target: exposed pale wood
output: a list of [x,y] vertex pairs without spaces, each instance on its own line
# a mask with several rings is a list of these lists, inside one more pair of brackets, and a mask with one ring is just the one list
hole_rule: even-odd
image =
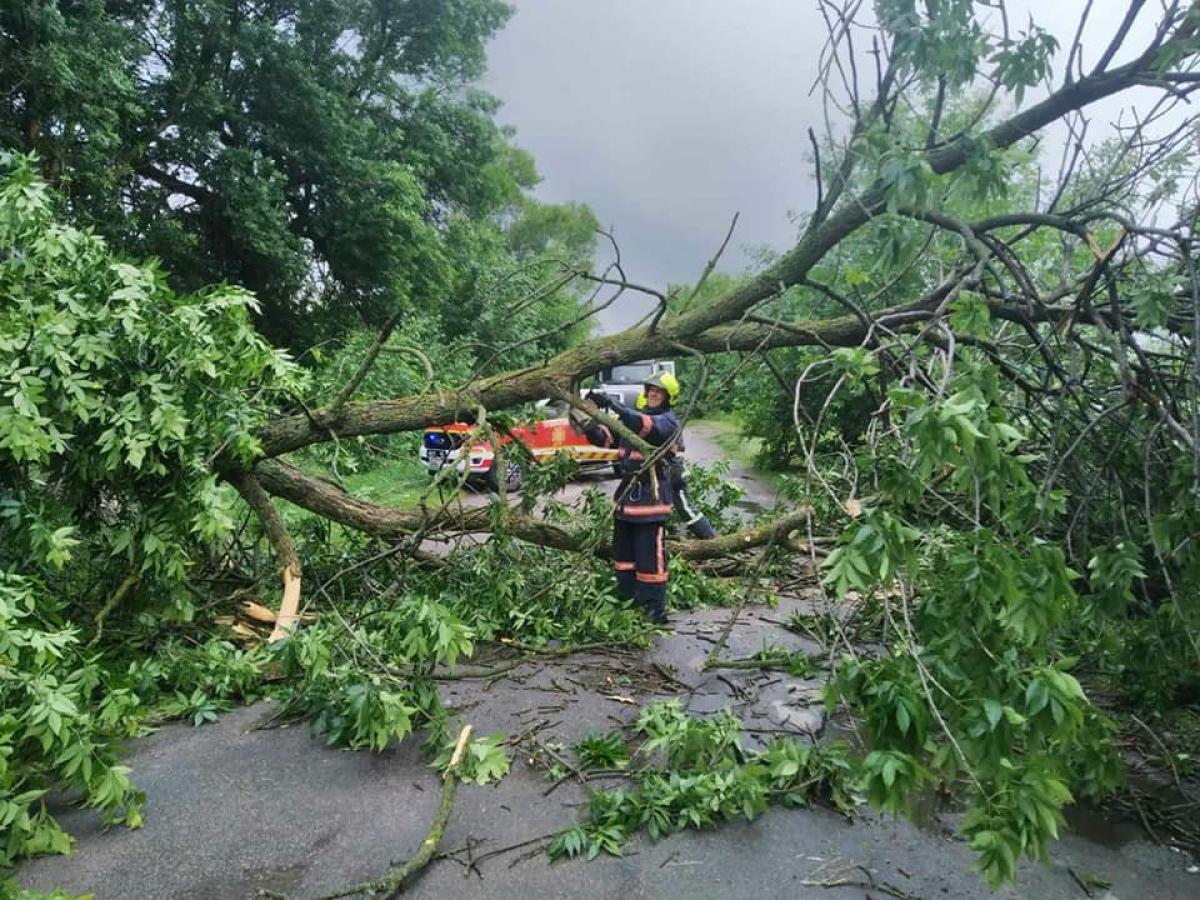
[[270,640],[272,642],[286,638],[297,623],[302,581],[300,560],[293,541],[269,494],[254,475],[244,472],[232,472],[226,476],[262,522],[268,540],[276,554],[281,567],[282,581],[282,599]]

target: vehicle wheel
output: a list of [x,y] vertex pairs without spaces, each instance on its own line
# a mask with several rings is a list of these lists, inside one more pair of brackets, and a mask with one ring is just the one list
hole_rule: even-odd
[[[520,461],[509,459],[504,459],[504,487],[506,493],[518,491],[523,480],[524,468]],[[493,465],[492,469],[486,474],[486,483],[491,490],[498,493],[500,489],[497,467]]]

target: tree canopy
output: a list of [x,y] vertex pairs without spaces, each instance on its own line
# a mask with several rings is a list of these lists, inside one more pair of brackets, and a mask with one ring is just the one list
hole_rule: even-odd
[[256,325],[275,342],[301,349],[358,320],[379,326],[398,308],[416,312],[454,293],[471,300],[473,256],[488,252],[490,238],[478,231],[483,220],[518,215],[529,202],[522,193],[538,179],[529,157],[510,145],[492,118],[498,103],[470,85],[483,70],[485,44],[511,12],[500,0],[233,2],[39,3],[5,5],[0,13],[0,83],[13,86],[0,106],[0,145],[38,154],[44,174],[66,197],[71,213],[128,252],[160,259],[174,286],[186,291],[227,280],[253,291],[259,302]]

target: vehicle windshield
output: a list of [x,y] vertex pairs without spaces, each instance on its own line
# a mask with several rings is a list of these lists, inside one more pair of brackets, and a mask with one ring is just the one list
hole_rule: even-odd
[[644,383],[646,379],[653,375],[655,370],[652,364],[648,363],[636,363],[614,367],[605,373],[604,382],[609,384],[630,385],[639,385]]
[[570,406],[564,401],[554,400],[548,400],[539,404],[539,412],[543,420],[561,418],[566,417]]

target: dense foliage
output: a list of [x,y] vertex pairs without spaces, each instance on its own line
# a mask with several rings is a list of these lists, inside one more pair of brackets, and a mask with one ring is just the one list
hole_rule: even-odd
[[275,393],[295,387],[296,369],[253,330],[249,316],[250,295],[237,288],[222,288],[191,295],[174,294],[156,267],[123,262],[100,238],[58,221],[53,198],[26,158],[0,158],[0,344],[3,348],[4,401],[0,411],[0,802],[4,833],[0,865],[26,854],[65,849],[68,843],[39,802],[50,787],[71,785],[114,820],[137,824],[139,796],[115,759],[111,740],[125,732],[137,695],[109,679],[81,643],[80,618],[94,616],[97,634],[109,607],[147,605],[159,615],[187,621],[194,607],[184,579],[234,521],[229,495],[220,490],[209,462],[218,447],[247,459],[255,453],[254,424]]
[[[241,2],[37,2],[0,5],[0,85],[11,86],[0,103],[0,147],[38,153],[45,177],[65,194],[71,213],[132,255],[159,257],[173,287],[191,292],[225,280],[252,290],[259,300],[254,322],[272,341],[303,350],[359,321],[377,325],[398,310],[417,312],[445,307],[444,331],[451,337],[490,336],[477,314],[495,303],[496,255],[523,260],[561,239],[588,255],[592,238],[590,213],[573,206],[542,208],[523,194],[538,179],[532,163],[493,122],[498,102],[471,86],[484,68],[484,45],[511,13],[501,0]],[[510,247],[502,226],[517,219]]]
[[[815,147],[820,196],[792,252],[762,255],[767,274],[675,288],[652,327],[586,344],[590,289],[640,290],[617,265],[591,272],[597,222],[585,206],[536,203],[534,164],[493,121],[497,102],[474,89],[486,42],[510,13],[499,0],[220,2],[38,2],[0,5],[0,793],[0,865],[70,846],[45,806],[47,791],[70,789],[112,821],[138,826],[142,797],[117,758],[117,742],[165,716],[207,723],[234,704],[269,695],[335,745],[380,750],[421,730],[444,763],[451,730],[435,682],[486,643],[517,653],[560,653],[594,641],[644,643],[648,633],[595,554],[610,526],[608,502],[594,491],[573,511],[552,496],[573,473],[565,459],[535,469],[514,507],[488,506],[490,540],[424,554],[421,539],[454,535],[452,478],[420,482],[419,519],[340,492],[352,475],[394,479],[425,424],[476,415],[493,439],[529,404],[643,348],[675,347],[689,389],[707,377],[697,409],[736,414],[830,550],[818,574],[837,610],[869,610],[871,641],[850,641],[841,617],[802,622],[840,655],[826,696],[849,707],[868,737],[864,752],[784,741],[747,751],[730,714],[695,720],[671,703],[643,709],[631,743],[620,733],[591,734],[575,750],[580,765],[632,771],[632,789],[593,793],[586,823],[554,839],[551,855],[614,853],[642,828],[653,837],[819,797],[846,811],[859,797],[898,813],[927,789],[956,789],[966,805],[962,829],[991,883],[1014,877],[1019,856],[1043,858],[1072,798],[1104,794],[1121,781],[1112,720],[1088,698],[1094,686],[1163,716],[1200,696],[1200,344],[1193,121],[1155,136],[1141,126],[1065,159],[1054,184],[1029,131],[1077,113],[1084,100],[1136,84],[1164,87],[1174,103],[1196,91],[1197,7],[1168,4],[1153,42],[1132,61],[1108,69],[1126,31],[1088,74],[1075,46],[1062,61],[1064,87],[1032,108],[1026,95],[1052,85],[1059,45],[1040,27],[992,29],[969,0],[879,0],[870,35],[881,42],[873,101],[834,59],[854,52],[851,20],[832,31],[822,70],[850,127]],[[297,632],[270,646],[233,644],[239,603],[269,590],[301,557],[309,613]],[[309,500],[279,510],[253,492],[278,454],[339,512]],[[675,606],[735,603],[745,595],[672,561]],[[462,775],[483,783],[508,771],[502,737],[473,742]],[[737,496],[717,471],[696,471],[693,485],[714,523]],[[812,675],[811,657],[767,646],[747,663]],[[576,552],[512,527],[516,514],[569,530]],[[751,579],[770,574],[796,533],[778,541]]]

